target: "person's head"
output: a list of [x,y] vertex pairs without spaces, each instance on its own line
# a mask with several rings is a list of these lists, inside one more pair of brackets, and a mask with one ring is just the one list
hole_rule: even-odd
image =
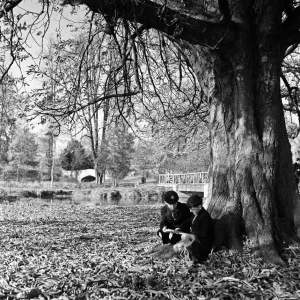
[[174,191],[168,191],[164,194],[163,199],[164,201],[167,206],[168,207],[172,210],[174,210],[177,206],[178,201],[179,199],[178,194]]
[[198,194],[193,194],[193,195],[189,197],[187,201],[187,205],[192,213],[195,215],[201,210],[203,202],[203,198]]

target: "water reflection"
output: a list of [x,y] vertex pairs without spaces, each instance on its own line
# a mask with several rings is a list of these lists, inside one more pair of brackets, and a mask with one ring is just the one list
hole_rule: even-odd
[[58,197],[44,198],[37,198],[33,199],[36,201],[40,201],[44,203],[61,204],[83,205],[90,206],[99,206],[116,205],[120,205],[124,206],[129,205],[143,205],[151,203],[158,203],[158,201],[154,201],[149,199],[147,201],[141,197],[142,198],[134,198],[127,196],[129,195],[125,195],[121,197],[111,197],[103,198],[105,197],[93,198],[84,196],[80,197],[76,196],[77,197],[71,196]]
[[[135,205],[158,204],[162,204],[161,198],[156,194],[151,194],[143,197],[139,194],[134,193],[130,192],[126,192],[120,197],[114,197],[110,195],[106,195],[102,194],[97,197],[92,197],[84,195],[81,196],[77,195],[52,196],[41,198],[25,198],[44,203],[51,204],[60,204],[67,205],[65,204],[75,205],[96,206],[119,205],[125,206],[128,205]],[[188,197],[179,197],[179,202],[186,203]]]

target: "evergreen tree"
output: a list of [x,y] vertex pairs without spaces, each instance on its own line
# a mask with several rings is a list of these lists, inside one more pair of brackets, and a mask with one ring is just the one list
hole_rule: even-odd
[[80,142],[75,139],[72,139],[68,144],[66,148],[62,152],[60,156],[61,165],[63,169],[71,171],[76,171],[84,169],[93,168],[93,164],[90,155],[87,154],[85,149]]

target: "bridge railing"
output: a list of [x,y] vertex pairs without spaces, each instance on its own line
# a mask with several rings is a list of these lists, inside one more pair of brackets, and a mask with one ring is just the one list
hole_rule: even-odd
[[172,174],[159,174],[159,184],[192,184],[207,183],[208,181],[208,172],[198,172],[196,173],[192,173]]

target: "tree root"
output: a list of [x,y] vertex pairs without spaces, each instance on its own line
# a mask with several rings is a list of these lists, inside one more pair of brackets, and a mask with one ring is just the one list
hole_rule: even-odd
[[255,258],[256,257],[263,258],[265,262],[270,264],[279,266],[284,267],[288,267],[288,265],[280,256],[276,250],[266,249],[260,248],[262,249],[258,249],[254,250],[253,254]]

